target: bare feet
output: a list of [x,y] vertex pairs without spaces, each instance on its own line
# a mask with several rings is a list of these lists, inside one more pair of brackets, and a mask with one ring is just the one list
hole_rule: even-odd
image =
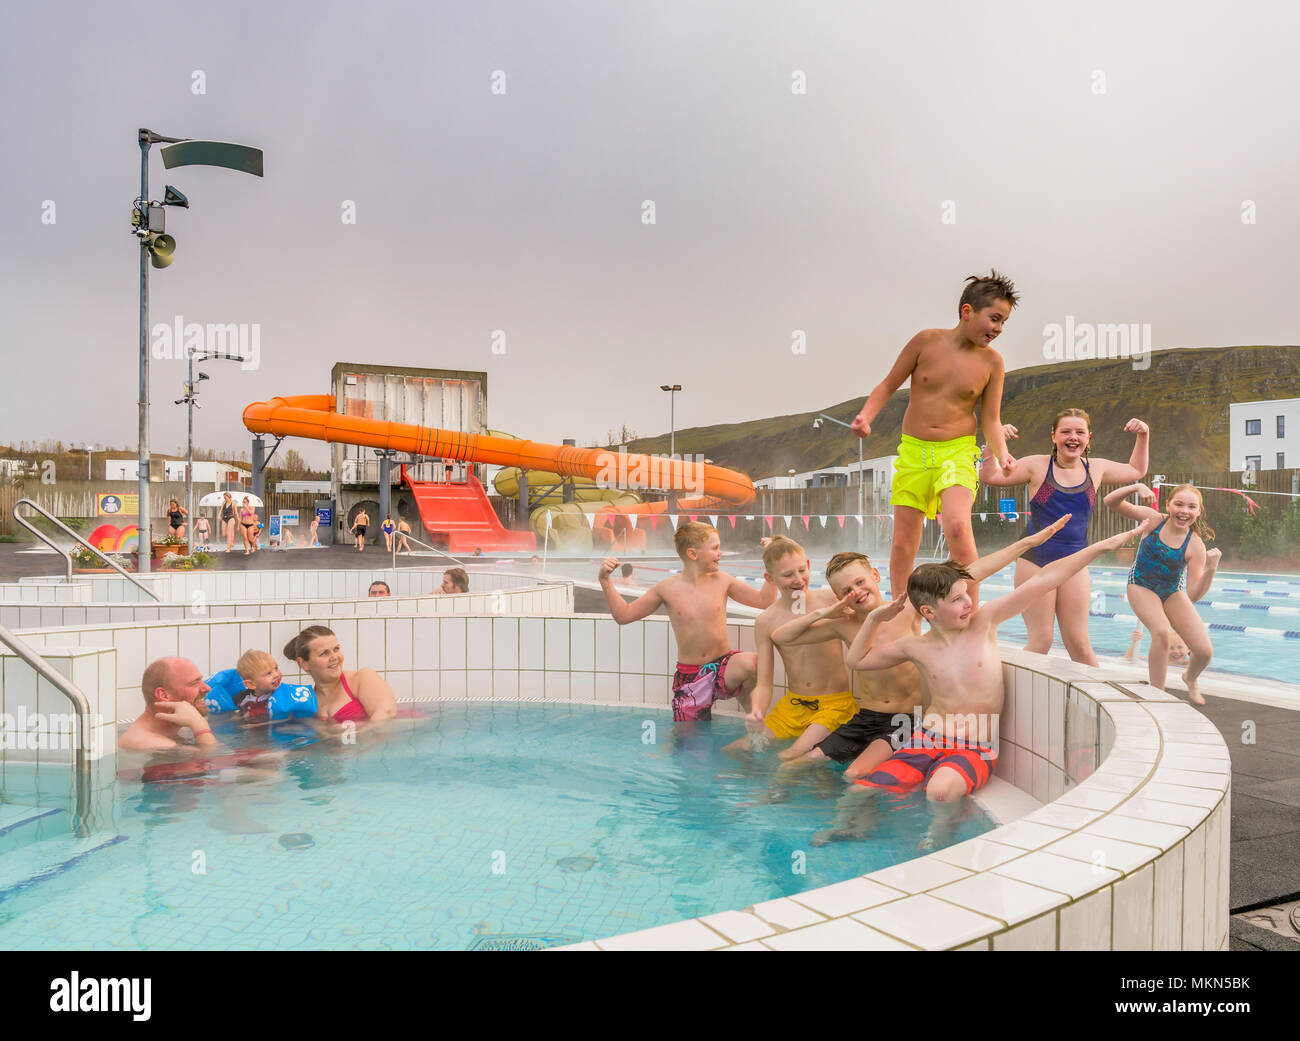
[[1203,707],[1206,703],[1204,696],[1199,692],[1197,679],[1191,680],[1184,680],[1188,690],[1189,701],[1193,704]]

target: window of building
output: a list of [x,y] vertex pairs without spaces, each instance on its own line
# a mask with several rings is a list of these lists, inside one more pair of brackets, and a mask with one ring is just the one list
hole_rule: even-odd
[[1262,421],[1257,419],[1254,420],[1248,419],[1245,422],[1245,434],[1248,436],[1261,434],[1261,425]]
[[1280,452],[1276,454],[1276,469],[1280,470],[1285,469],[1284,458],[1284,453]]
[[1276,417],[1276,436],[1282,439],[1285,435],[1285,416],[1280,415]]
[[1257,456],[1245,456],[1245,465],[1247,470],[1252,470],[1257,472],[1262,469],[1261,462],[1261,457],[1256,455]]

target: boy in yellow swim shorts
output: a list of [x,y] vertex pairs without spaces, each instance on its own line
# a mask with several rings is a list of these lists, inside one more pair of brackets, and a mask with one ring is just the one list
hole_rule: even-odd
[[[1005,371],[1002,356],[990,346],[1019,300],[1011,281],[994,270],[987,276],[970,276],[959,302],[959,322],[953,329],[926,329],[915,335],[903,349],[887,376],[870,394],[851,428],[862,438],[871,433],[871,423],[900,386],[910,378],[911,387],[892,488],[894,528],[890,560],[890,589],[899,590],[912,571],[926,519],[942,512],[943,528],[953,558],[972,561],[978,556],[971,521],[971,508],[975,495],[980,452],[975,442],[975,406],[979,402],[984,435],[1004,473],[1008,473],[1015,464],[1007,449],[999,411]],[[971,588],[972,599],[977,603],[977,589]]]
[[756,619],[757,678],[746,723],[750,735],[730,744],[726,750],[732,752],[745,745],[756,752],[772,740],[795,740],[778,754],[785,760],[799,759],[858,712],[839,645],[824,643],[779,648],[786,671],[787,693],[773,705],[774,654],[773,631],[804,613],[835,603],[836,598],[828,591],[810,589],[810,565],[802,546],[787,537],[775,536],[766,547],[763,556],[766,578],[775,585],[780,597]]

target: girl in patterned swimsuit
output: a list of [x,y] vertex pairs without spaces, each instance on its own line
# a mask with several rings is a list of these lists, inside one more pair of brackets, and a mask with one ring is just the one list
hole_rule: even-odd
[[1183,677],[1192,704],[1205,705],[1205,699],[1199,692],[1197,680],[1212,658],[1212,647],[1206,626],[1193,605],[1207,594],[1221,557],[1220,549],[1206,550],[1205,541],[1213,541],[1214,531],[1205,523],[1201,493],[1191,484],[1178,485],[1170,494],[1168,515],[1147,506],[1123,501],[1135,490],[1141,502],[1153,502],[1157,496],[1145,484],[1137,483],[1115,489],[1105,497],[1105,504],[1126,517],[1142,520],[1153,516],[1160,524],[1142,540],[1128,578],[1127,595],[1137,617],[1151,633],[1152,641],[1148,659],[1150,684],[1165,689],[1171,631],[1176,632],[1190,650],[1190,661]]
[[[1005,475],[992,458],[982,458],[980,478],[986,485],[1003,486],[1029,485],[1030,517],[1026,535],[1040,531],[1067,513],[1072,517],[1059,533],[1021,558],[1015,567],[1014,586],[1021,586],[1051,562],[1074,553],[1086,545],[1088,523],[1100,485],[1140,481],[1148,466],[1149,426],[1139,419],[1130,419],[1123,429],[1136,437],[1128,464],[1090,456],[1090,418],[1083,409],[1071,408],[1058,413],[1052,426],[1052,454],[1021,457]],[[1086,568],[1027,606],[1023,613],[1027,634],[1025,649],[1046,654],[1052,646],[1054,621],[1071,660],[1095,666],[1099,663],[1089,641],[1090,578]],[[1015,427],[1007,427],[1010,436],[1016,436]]]

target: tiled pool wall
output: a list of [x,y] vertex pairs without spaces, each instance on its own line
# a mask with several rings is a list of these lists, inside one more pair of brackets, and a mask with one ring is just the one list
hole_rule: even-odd
[[0,623],[14,630],[35,631],[58,628],[130,624],[166,620],[287,617],[318,611],[333,617],[366,617],[395,615],[496,613],[508,612],[545,614],[568,613],[573,609],[572,585],[566,583],[483,586],[465,594],[396,593],[388,597],[367,597],[368,582],[359,593],[345,594],[333,601],[322,597],[279,599],[269,595],[264,598],[213,600],[200,589],[170,602],[140,601],[116,604],[102,601],[53,603],[0,603]]
[[[394,596],[420,596],[438,591],[445,565],[414,566],[306,571],[220,571],[158,572],[134,577],[167,603],[190,603],[198,593],[209,602],[365,599],[372,581],[386,581]],[[71,584],[50,576],[22,578],[19,582],[0,583],[0,604],[29,603],[156,603],[132,581],[115,574],[75,575]],[[540,577],[501,571],[486,572],[469,569],[470,593],[551,584]]]
[[[1104,672],[1004,648],[1006,690],[997,775],[1048,804],[986,835],[872,874],[792,897],[579,946],[595,949],[1226,949],[1228,912],[1229,758],[1223,740],[1208,720],[1189,706],[1146,685],[1107,683]],[[121,718],[140,711],[139,677],[147,661],[164,654],[184,654],[206,672],[228,666],[247,647],[278,648],[303,625],[323,621],[336,631],[351,663],[381,670],[402,700],[547,700],[666,709],[676,646],[666,619],[653,617],[623,628],[602,616],[534,617],[531,613],[481,616],[328,617],[317,613],[285,618],[142,623],[29,634],[30,640],[86,647],[96,664],[79,673],[102,707],[113,701]],[[31,693],[5,660],[4,706]],[[752,622],[731,623],[732,646],[752,649]],[[69,651],[57,651],[74,670],[82,660]]]

